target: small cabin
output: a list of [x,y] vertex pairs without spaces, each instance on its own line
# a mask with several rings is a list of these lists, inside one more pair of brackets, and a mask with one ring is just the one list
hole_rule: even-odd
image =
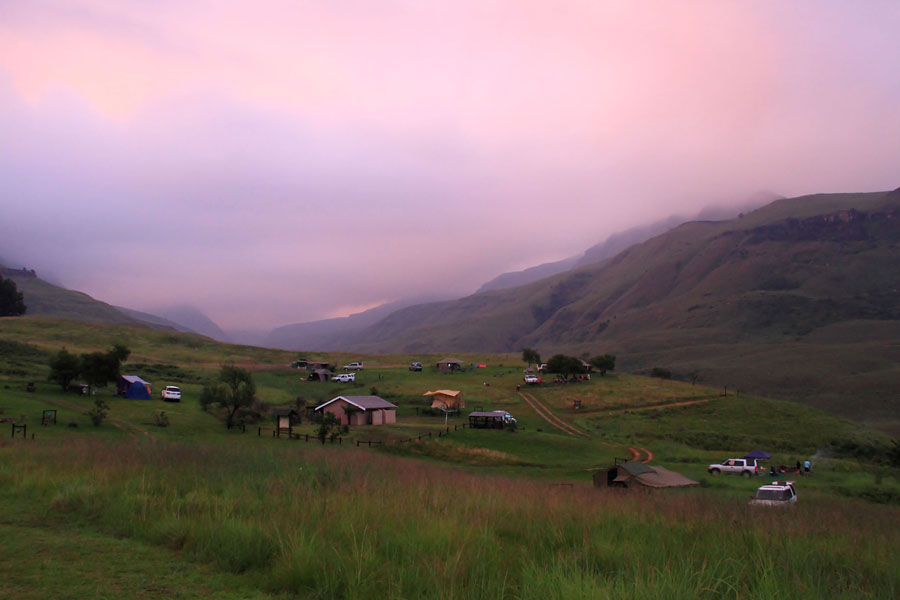
[[316,413],[331,413],[342,425],[377,425],[392,424],[396,422],[396,410],[397,406],[377,396],[339,396],[315,408]]

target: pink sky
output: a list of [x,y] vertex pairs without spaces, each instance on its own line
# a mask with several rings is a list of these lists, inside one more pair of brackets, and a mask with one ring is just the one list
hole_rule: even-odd
[[260,328],[339,315],[377,303],[429,292],[464,295],[499,273],[577,254],[616,230],[745,198],[762,188],[789,196],[825,191],[874,191],[900,186],[900,5],[896,2],[546,2],[296,1],[248,3],[0,0],[0,182],[3,191],[0,254],[57,275],[65,284],[112,303],[143,309],[174,303],[195,304],[225,328]]

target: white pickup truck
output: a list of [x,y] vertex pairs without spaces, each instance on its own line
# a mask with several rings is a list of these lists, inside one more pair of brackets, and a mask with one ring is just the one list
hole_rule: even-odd
[[340,382],[344,383],[355,382],[356,373],[339,373],[341,374],[336,374],[332,376],[331,381],[334,382]]
[[718,464],[710,464],[707,470],[710,475],[718,475],[721,473],[727,473],[736,474],[747,477],[759,474],[759,467],[756,459],[748,458],[730,458]]

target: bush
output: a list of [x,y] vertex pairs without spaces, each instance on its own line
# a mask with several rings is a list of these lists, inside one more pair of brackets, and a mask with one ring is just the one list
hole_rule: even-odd
[[109,407],[104,400],[98,398],[94,400],[95,407],[87,412],[87,414],[90,418],[94,426],[100,426],[106,417]]
[[650,376],[663,379],[671,379],[672,375],[671,370],[665,368],[659,367],[653,367],[650,372]]

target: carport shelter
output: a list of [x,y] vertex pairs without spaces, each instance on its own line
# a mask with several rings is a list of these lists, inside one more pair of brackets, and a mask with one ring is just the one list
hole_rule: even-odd
[[469,414],[469,427],[475,429],[502,429],[504,426],[504,418],[508,413],[502,410],[494,411],[474,411]]
[[344,425],[374,425],[391,424],[396,422],[396,406],[377,396],[339,396],[315,408],[316,412],[327,412],[332,414]]
[[117,384],[117,393],[127,398],[140,399],[150,399],[151,388],[151,384],[138,376],[128,375],[121,376]]
[[434,391],[429,391],[423,396],[432,396],[432,401],[431,408],[435,408],[447,410],[454,409],[458,410],[465,407],[465,405],[462,392],[453,390],[438,390]]

